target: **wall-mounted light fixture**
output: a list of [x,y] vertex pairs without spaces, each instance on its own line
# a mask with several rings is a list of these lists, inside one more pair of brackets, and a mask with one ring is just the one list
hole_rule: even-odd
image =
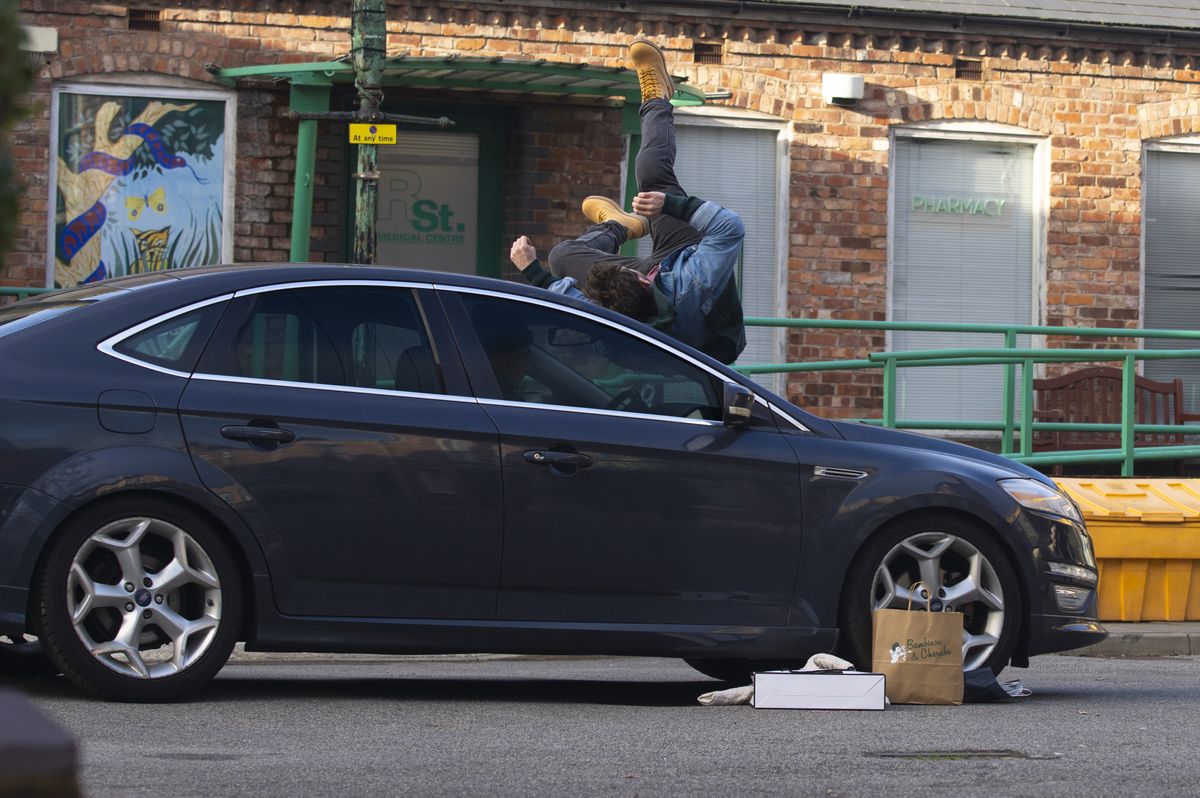
[[56,53],[58,49],[58,32],[56,28],[29,26],[22,25],[23,41],[20,48],[27,53],[31,69],[35,72],[44,65],[47,55]]
[[851,107],[864,97],[864,78],[860,75],[851,75],[839,73],[824,73],[822,77],[822,95],[825,102],[844,107]]

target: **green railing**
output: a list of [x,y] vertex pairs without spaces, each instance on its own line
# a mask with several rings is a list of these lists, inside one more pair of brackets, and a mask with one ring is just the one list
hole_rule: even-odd
[[31,296],[49,292],[56,289],[20,286],[0,286],[0,297],[9,296],[15,297],[18,300],[25,299]]
[[[1136,447],[1137,434],[1200,434],[1200,425],[1137,424],[1135,420],[1135,381],[1137,360],[1200,358],[1200,349],[1022,349],[1017,346],[1018,335],[1200,341],[1200,331],[1110,328],[1074,328],[1031,325],[970,324],[747,317],[747,326],[854,330],[860,332],[883,331],[972,333],[1003,336],[1003,347],[869,353],[865,359],[800,363],[755,364],[736,367],[744,374],[797,373],[836,370],[883,369],[882,419],[863,419],[867,423],[897,428],[957,431],[1000,431],[1002,454],[1031,465],[1108,462],[1121,462],[1122,475],[1132,477],[1136,460],[1200,458],[1200,445]],[[977,365],[1004,365],[1002,421],[908,421],[896,419],[897,371],[902,368]],[[1040,363],[1067,363],[1072,362],[1120,362],[1122,366],[1121,423],[1035,422],[1033,392],[1034,366]],[[1032,453],[1034,431],[1120,432],[1120,448]],[[1021,366],[1021,418],[1016,418],[1017,365]],[[1020,452],[1014,450],[1014,437],[1020,440]]]

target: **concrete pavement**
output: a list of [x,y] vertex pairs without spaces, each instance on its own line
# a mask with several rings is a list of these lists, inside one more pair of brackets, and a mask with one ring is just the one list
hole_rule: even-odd
[[1109,657],[1155,657],[1200,654],[1200,622],[1139,622],[1133,623],[1101,622],[1110,633],[1109,638],[1097,645],[1067,653],[1071,655]]

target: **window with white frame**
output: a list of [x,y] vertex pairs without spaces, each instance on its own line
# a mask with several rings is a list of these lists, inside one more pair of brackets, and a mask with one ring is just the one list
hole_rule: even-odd
[[[890,318],[895,321],[1020,324],[1035,323],[1038,305],[1035,297],[1041,283],[1043,194],[1036,172],[1041,139],[1003,133],[992,126],[982,130],[895,128],[891,161],[890,274],[889,287]],[[897,381],[896,413],[899,420],[998,421],[1002,415],[1003,366],[901,368]],[[1003,346],[1003,336],[950,332],[895,332],[890,335],[891,350],[916,350]],[[1018,344],[1028,345],[1023,335]]]
[[[786,249],[784,237],[787,202],[782,192],[786,189],[786,123],[771,117],[711,108],[676,108],[677,155],[674,169],[682,187],[691,195],[714,201],[740,214],[746,230],[738,276],[745,316],[786,316]],[[738,359],[738,364],[775,363],[784,361],[784,331],[775,328],[747,327],[747,347]],[[772,390],[782,390],[781,375],[758,375],[754,378]],[[649,256],[650,241],[639,241],[639,255]]]
[[[1196,187],[1200,181],[1200,137],[1147,143],[1144,161],[1144,256],[1143,327],[1158,329],[1200,330],[1200,227],[1197,223],[1200,207]],[[1146,377],[1164,381],[1182,379],[1184,388],[1184,408],[1189,412],[1200,412],[1200,360],[1147,360],[1144,365]],[[1191,348],[1193,344],[1167,339],[1146,339],[1146,347],[1152,349]]]
[[54,86],[51,107],[52,149],[50,173],[54,188],[49,209],[47,285],[65,287],[112,277],[183,267],[232,261],[235,100],[233,91],[183,88],[172,85],[126,85],[114,82],[72,82]]

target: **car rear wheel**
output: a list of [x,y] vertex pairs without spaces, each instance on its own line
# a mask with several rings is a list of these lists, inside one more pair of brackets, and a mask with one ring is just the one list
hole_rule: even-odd
[[0,635],[0,677],[15,678],[31,678],[55,675],[59,672],[42,650],[40,642],[32,635]]
[[924,609],[927,602],[912,589],[919,580],[929,591],[933,610],[963,612],[964,620],[962,643],[964,671],[987,667],[997,674],[1007,663],[1015,647],[1022,615],[1022,600],[1016,576],[1005,554],[987,531],[962,518],[938,513],[926,513],[910,517],[886,528],[869,541],[854,562],[846,580],[841,605],[842,654],[865,670],[871,665],[871,612],[882,608],[907,609],[911,597],[912,609]]
[[68,523],[57,538],[41,570],[37,590],[42,644],[53,662],[77,685],[109,698],[126,701],[164,701],[179,698],[206,684],[225,663],[237,638],[242,618],[243,591],[232,555],[214,527],[195,513],[161,501],[122,500],[85,512]]

